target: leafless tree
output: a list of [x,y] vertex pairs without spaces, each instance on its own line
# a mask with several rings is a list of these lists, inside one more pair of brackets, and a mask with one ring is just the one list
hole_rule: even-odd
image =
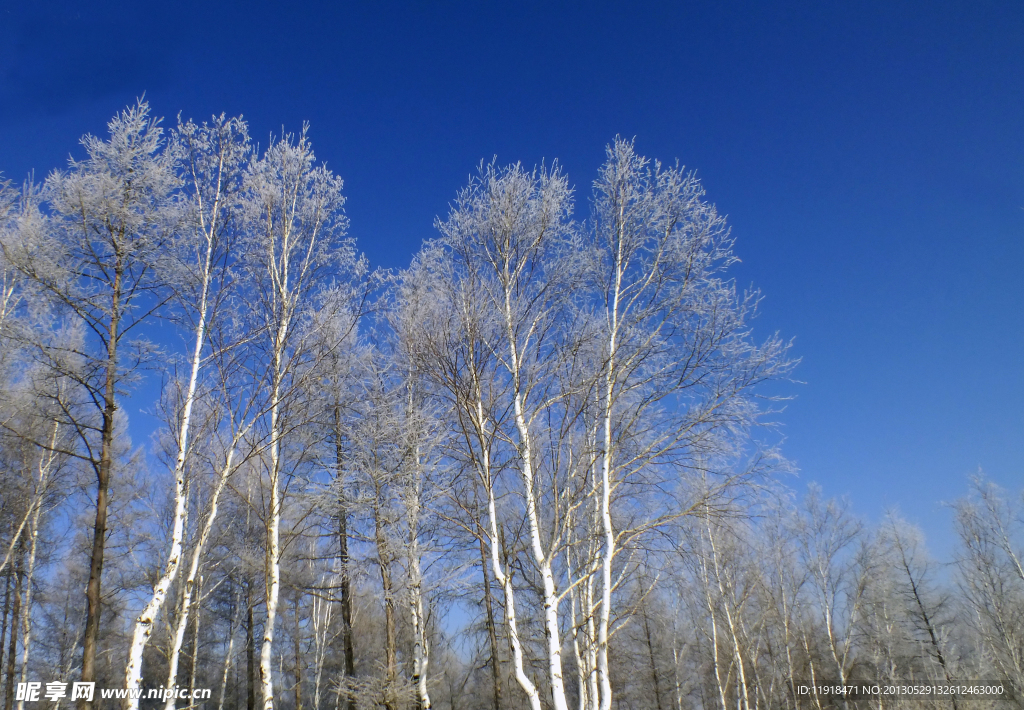
[[342,181],[317,164],[305,128],[299,136],[287,135],[271,142],[260,159],[252,163],[244,179],[245,273],[248,278],[256,332],[261,333],[262,354],[266,367],[268,385],[266,435],[268,456],[266,466],[269,489],[266,562],[267,613],[260,662],[260,675],[264,709],[273,710],[274,701],[272,670],[274,630],[281,585],[281,522],[284,488],[289,469],[282,457],[282,444],[298,422],[286,420],[290,406],[300,394],[305,362],[315,349],[307,315],[315,311],[328,279],[338,273],[350,273],[362,267],[351,241],[343,239],[348,222],[343,213]]
[[[82,349],[69,350],[51,342],[37,347],[39,357],[80,386],[84,399],[79,406],[61,405],[60,423],[76,433],[79,446],[63,453],[79,457],[94,469],[97,485],[81,676],[84,681],[95,681],[101,602],[101,589],[115,430],[118,389],[129,383],[129,374],[149,356],[150,348],[145,341],[127,339],[165,300],[156,267],[157,257],[168,237],[170,196],[176,184],[172,155],[164,149],[159,121],[150,117],[149,105],[142,101],[110,121],[108,141],[87,134],[81,141],[88,155],[84,161],[72,161],[67,172],[55,172],[46,180],[45,193],[52,216],[45,230],[20,232],[21,240],[5,245],[5,256],[62,308],[85,327]],[[91,708],[91,701],[82,701],[82,708]]]
[[979,477],[973,480],[971,494],[954,505],[955,524],[959,545],[955,561],[959,572],[958,584],[981,650],[992,664],[992,669],[1000,679],[1009,684],[1019,693],[1024,687],[1024,569],[1021,562],[1021,515],[1019,506],[995,485]]
[[194,332],[194,345],[189,363],[187,384],[180,398],[180,413],[177,417],[177,453],[174,459],[175,511],[169,551],[164,571],[154,588],[152,596],[137,619],[127,662],[125,686],[129,691],[127,707],[131,710],[138,708],[138,700],[131,691],[141,687],[143,650],[152,632],[154,622],[177,575],[182,560],[187,509],[186,482],[186,462],[190,446],[189,435],[202,367],[208,346],[209,323],[219,315],[219,307],[228,296],[222,291],[230,285],[230,269],[236,256],[231,253],[233,225],[242,175],[249,148],[245,124],[237,119],[226,119],[223,115],[200,127],[190,122],[180,125],[175,134],[174,146],[183,163],[185,200],[177,239],[172,242],[166,270],[176,278],[168,279],[177,297],[179,312]]

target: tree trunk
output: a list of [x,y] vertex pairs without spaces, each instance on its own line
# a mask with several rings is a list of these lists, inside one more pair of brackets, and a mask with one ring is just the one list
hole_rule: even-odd
[[13,573],[13,568],[8,567],[4,576],[5,580],[4,602],[2,619],[0,619],[0,672],[5,668],[4,661],[6,657],[6,644],[8,625],[8,618],[10,611],[10,607],[12,591],[11,584]]
[[[578,693],[577,704],[578,710],[591,710],[591,704],[588,697],[586,683],[587,671],[584,655],[587,643],[581,644],[582,633],[579,615],[576,609],[581,606],[578,598],[579,594],[577,588],[569,588],[570,620]],[[570,580],[574,578],[573,570],[569,569],[567,575]]]
[[530,546],[534,561],[540,573],[542,584],[541,588],[548,671],[553,710],[569,710],[564,689],[558,611],[559,598],[556,592],[551,557],[552,551],[544,549],[535,485],[534,454],[532,438],[525,410],[525,391],[529,391],[523,381],[522,360],[523,354],[519,352],[512,301],[514,293],[506,283],[504,297],[504,310],[505,328],[509,346],[508,361],[509,372],[512,378],[512,400],[515,425],[519,438],[517,451],[526,507]]
[[[188,574],[184,580],[180,615],[176,627],[169,656],[169,664],[166,688],[173,686],[176,682],[180,651],[183,645],[191,605],[193,590],[197,580],[201,557],[212,530],[219,508],[219,499],[233,470],[234,448],[246,428],[237,433],[219,475],[218,481],[211,498],[209,511],[193,550]],[[165,700],[165,710],[174,710],[174,697]]]
[[378,490],[374,511],[375,525],[375,540],[377,548],[379,569],[381,575],[385,616],[385,677],[384,704],[385,710],[397,710],[395,691],[397,672],[397,648],[394,595],[391,574],[391,553],[386,539],[382,518],[383,512],[380,500],[380,491]]
[[[336,406],[334,412],[335,423],[336,467],[336,477],[339,493],[339,507],[338,516],[339,560],[341,576],[341,607],[342,629],[345,664],[345,680],[346,690],[350,690],[350,684],[355,675],[354,646],[352,627],[352,605],[351,582],[349,567],[348,532],[348,510],[343,487],[342,470],[343,462],[343,449],[341,433],[340,408]],[[350,692],[346,692],[345,710],[355,710],[355,701]]]
[[[550,552],[545,551],[542,543],[540,521],[535,492],[532,442],[525,416],[517,371],[513,405],[516,424],[520,437],[520,459],[530,538],[530,548],[541,575],[543,612],[549,678],[554,710],[569,710],[564,689],[558,614],[558,596],[556,592]],[[518,353],[513,349],[511,356],[513,362],[518,363]]]
[[[280,591],[281,574],[280,567],[281,550],[280,531],[282,512],[282,495],[280,482],[281,466],[281,406],[284,371],[284,345],[289,323],[286,318],[279,323],[275,336],[273,358],[273,376],[270,412],[271,416],[270,439],[270,463],[269,470],[270,506],[267,530],[267,547],[265,563],[267,613],[260,659],[260,677],[264,710],[274,710],[274,693],[272,671],[272,656],[275,624]],[[287,308],[287,299],[282,298],[282,307]],[[286,282],[283,291],[287,290]]]
[[[109,498],[109,487],[113,463],[114,433],[118,355],[121,292],[124,266],[119,254],[114,269],[115,274],[111,301],[110,324],[107,336],[107,354],[101,440],[101,452],[99,464],[96,468],[97,482],[96,514],[93,531],[93,542],[90,564],[90,570],[86,593],[87,599],[86,624],[84,634],[81,682],[96,682],[96,659],[102,601],[101,594],[101,581],[104,559]],[[79,710],[92,710],[94,704],[92,700],[81,699]]]
[[175,485],[175,514],[172,530],[171,545],[163,573],[154,588],[152,596],[137,619],[132,638],[126,672],[125,686],[129,691],[126,706],[127,710],[137,710],[139,702],[130,691],[141,687],[142,675],[142,655],[151,635],[154,623],[163,605],[169,590],[177,575],[182,558],[188,505],[186,493],[185,469],[192,412],[195,399],[205,337],[211,261],[214,241],[212,235],[207,241],[206,257],[203,266],[203,280],[200,301],[197,314],[198,318],[189,382],[178,434],[178,452],[173,473]]
[[189,699],[191,700],[194,694],[197,671],[199,643],[201,615],[200,610],[200,606],[202,598],[202,589],[203,577],[199,577],[197,589],[193,605],[193,634],[190,664],[189,679]]
[[[427,673],[429,665],[429,646],[426,630],[426,620],[423,603],[422,585],[423,581],[419,548],[419,520],[422,495],[422,484],[423,476],[420,446],[416,445],[415,452],[411,499],[407,501],[408,528],[409,584],[409,599],[413,638],[413,681],[417,702],[417,710],[430,710],[431,702],[427,686]],[[410,389],[410,409],[412,406],[412,395]]]
[[[22,611],[23,620],[22,657],[21,677],[19,682],[26,682],[29,657],[31,646],[31,621],[33,582],[39,534],[39,521],[42,510],[42,500],[40,496],[30,526],[28,560],[28,565],[24,582],[24,603]],[[46,471],[40,463],[40,477],[41,487],[46,485]],[[24,710],[24,699],[17,702],[17,710]]]
[[255,648],[254,625],[254,607],[251,590],[251,582],[247,587],[246,645],[247,671],[247,710],[255,710]]
[[[314,661],[313,676],[313,710],[321,710],[321,704],[323,696],[323,687],[324,665],[332,651],[330,642],[332,621],[334,606],[332,602],[318,596],[313,596],[312,601],[310,624],[312,628],[314,645],[313,650]],[[331,578],[329,586],[333,587],[339,580],[339,575],[335,574]],[[320,577],[322,585],[327,582],[326,574]]]
[[502,587],[504,595],[505,619],[512,655],[515,677],[522,690],[526,693],[532,710],[542,710],[539,692],[525,671],[523,650],[518,631],[514,591],[504,536],[499,536],[496,520],[496,507],[492,488],[488,482],[488,497],[492,568],[496,579]]
[[[952,674],[942,650],[937,631],[933,622],[932,615],[928,613],[927,607],[918,584],[911,569],[909,560],[902,540],[894,525],[893,531],[897,547],[901,557],[901,562],[909,583],[911,593],[918,611],[919,617],[929,637],[929,642],[943,671],[946,682],[951,685],[955,684]],[[953,710],[959,710],[956,693],[950,696]]]
[[294,630],[293,641],[295,688],[294,692],[295,702],[295,710],[303,710],[302,701],[302,684],[303,680],[302,671],[302,661],[300,631],[300,603],[301,597],[300,593],[296,590],[294,600]]
[[717,623],[714,603],[712,597],[709,572],[707,566],[706,553],[704,549],[704,541],[702,536],[700,553],[701,577],[700,582],[704,588],[704,595],[709,614],[711,635],[710,641],[711,643],[712,663],[716,686],[722,710],[727,710],[726,690],[726,682],[722,678],[718,644]]
[[11,633],[9,642],[6,673],[6,681],[4,710],[12,710],[14,701],[16,666],[19,631],[19,622],[21,614],[21,601],[24,572],[24,547],[23,542],[19,544],[15,572],[15,582],[12,613],[11,618]]
[[[732,602],[735,597],[732,585],[723,582],[723,577],[726,573],[720,566],[710,518],[706,518],[707,530],[716,580],[719,596],[722,601],[726,622],[729,630],[731,643],[738,673],[737,684],[737,706],[741,707],[741,700],[743,710],[750,710],[746,674],[741,644],[732,611]],[[741,608],[737,606],[737,614]]]
[[657,665],[654,647],[650,628],[646,600],[641,607],[642,618],[648,651],[652,684],[655,694],[656,706],[658,710],[663,710]]
[[488,634],[491,652],[490,664],[492,672],[493,688],[493,710],[501,710],[501,689],[498,644],[492,599],[492,593],[488,570],[487,550],[485,545],[484,532],[481,527],[478,535],[481,557],[481,568],[483,577],[484,599],[486,613]]
[[588,692],[591,700],[590,710],[594,710],[599,707],[600,687],[598,669],[598,656],[595,641],[597,636],[596,625],[593,612],[594,606],[594,587],[593,576],[587,580],[585,587],[585,600],[588,611],[586,623],[587,627],[587,637],[588,641],[587,662],[589,673],[587,681]]
[[422,580],[418,550],[414,547],[411,563],[412,569],[412,583],[410,591],[410,607],[413,630],[413,662],[414,666],[413,681],[417,698],[417,710],[429,710],[432,706],[427,687],[427,670],[429,666],[429,646],[426,633],[426,623],[422,598]]
[[613,582],[613,562],[615,554],[615,538],[611,515],[612,437],[612,410],[614,394],[615,366],[619,287],[621,283],[621,270],[616,267],[616,289],[610,315],[611,331],[609,339],[603,402],[603,434],[600,503],[601,531],[603,539],[600,612],[598,622],[597,655],[600,690],[600,710],[610,710],[612,699],[608,654],[609,630],[611,615],[611,595]]

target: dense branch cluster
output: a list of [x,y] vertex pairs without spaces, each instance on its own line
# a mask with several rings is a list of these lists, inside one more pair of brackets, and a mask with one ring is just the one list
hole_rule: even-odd
[[[728,272],[735,259],[731,234],[692,173],[650,162],[619,138],[609,146],[583,218],[575,217],[575,193],[560,167],[482,164],[408,267],[398,272],[372,271],[348,234],[341,180],[316,161],[305,129],[256,149],[241,118],[182,123],[166,133],[142,101],[110,121],[108,138],[84,137],[85,157],[35,185],[0,190],[0,676],[4,710],[25,707],[18,683],[84,681],[127,692],[115,699],[55,699],[59,706],[191,707],[189,699],[137,696],[149,688],[211,689],[204,706],[218,710],[468,708],[555,710],[868,707],[861,701],[806,691],[826,683],[997,681],[1024,693],[1024,568],[1020,563],[1021,512],[983,480],[955,509],[960,542],[954,572],[942,573],[928,559],[918,533],[894,515],[872,530],[814,490],[797,502],[774,477],[787,467],[769,439],[771,403],[761,385],[787,378],[795,362],[777,335],[757,342],[751,328],[760,295],[738,291]],[[958,707],[956,698],[872,700],[871,707]],[[146,423],[153,422],[150,441],[130,440]]]

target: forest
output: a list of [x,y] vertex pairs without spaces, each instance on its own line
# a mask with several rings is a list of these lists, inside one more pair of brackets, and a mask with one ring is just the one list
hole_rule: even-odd
[[[950,560],[932,559],[919,530],[894,511],[872,524],[796,476],[780,442],[785,400],[797,392],[798,358],[783,336],[754,332],[761,294],[736,285],[734,236],[693,172],[640,156],[630,140],[612,139],[602,169],[579,193],[557,162],[535,167],[482,162],[404,270],[375,269],[349,235],[342,181],[316,160],[306,129],[256,145],[240,117],[163,124],[141,100],[109,121],[109,136],[83,136],[77,158],[39,182],[3,182],[0,204],[0,691],[4,710],[49,706],[232,710],[542,710],[823,710],[827,708],[995,708],[1024,706],[1024,508],[1020,497],[977,476],[950,506],[956,541]],[[125,690],[119,695],[26,697],[29,682]],[[155,687],[185,689],[169,698],[139,694]],[[161,425],[140,437],[139,411]],[[834,693],[850,686],[882,688],[874,693]]]

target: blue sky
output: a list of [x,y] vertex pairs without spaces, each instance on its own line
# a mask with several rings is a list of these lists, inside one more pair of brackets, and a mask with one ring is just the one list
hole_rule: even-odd
[[317,155],[346,180],[351,231],[375,266],[404,266],[480,159],[530,163],[558,158],[577,187],[581,217],[605,144],[617,134],[634,137],[642,154],[698,169],[712,201],[730,217],[742,263],[734,273],[740,284],[761,287],[765,297],[757,330],[795,338],[801,384],[782,388],[796,395],[783,414],[786,453],[801,468],[796,487],[817,480],[829,495],[849,494],[858,512],[875,519],[890,504],[924,527],[938,553],[949,550],[948,517],[940,502],[960,496],[979,467],[997,482],[1019,491],[1024,479],[1024,5],[1018,2],[818,2],[801,3],[303,3],[18,3],[0,4],[0,171],[14,179],[62,166],[84,132],[102,133],[109,117],[144,92],[159,115],[204,118],[214,113],[244,114],[256,139],[309,122]]

